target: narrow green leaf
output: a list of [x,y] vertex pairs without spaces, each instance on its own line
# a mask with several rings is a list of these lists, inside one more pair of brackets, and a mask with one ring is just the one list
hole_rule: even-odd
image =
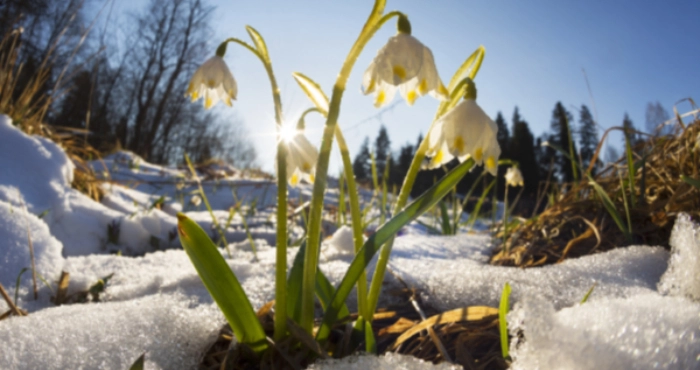
[[682,180],[690,185],[694,186],[695,188],[700,189],[700,179],[695,179],[684,175],[680,175]]
[[365,345],[366,343],[365,350],[366,352],[372,354],[377,354],[377,345],[372,328],[371,322],[365,320],[365,330],[364,328],[365,336]]
[[[303,260],[307,243],[303,243],[296,255],[291,269],[289,274],[287,286],[288,296],[287,307],[288,317],[296,322],[300,321],[301,313],[301,301],[300,299],[303,269]],[[325,311],[328,306],[336,290],[320,269],[317,271],[316,286],[316,295]],[[346,305],[343,305],[339,313],[340,318],[351,315]]]
[[589,298],[597,284],[598,283],[594,283],[587,292],[584,296],[580,303],[580,304],[584,304]]
[[331,304],[327,309],[317,335],[318,342],[325,342],[330,332],[330,328],[337,318],[340,310],[354,285],[381,246],[391,238],[404,226],[418,217],[437,203],[451,190],[474,165],[473,159],[468,159],[453,169],[439,181],[390,220],[378,228],[374,234],[364,243],[363,247],[359,250],[337,289]]
[[328,98],[319,85],[310,78],[299,72],[294,72],[292,75],[296,81],[312,102],[321,112],[323,115],[327,115],[329,108],[329,100]]
[[441,220],[442,234],[445,235],[451,235],[452,233],[450,222],[449,215],[446,203],[447,202],[443,199],[440,203]]
[[614,204],[605,191],[589,174],[589,182],[596,192],[600,198],[604,206],[608,212],[615,222],[618,227],[623,233],[627,240],[631,240],[631,236],[630,232],[627,228],[617,210]]
[[205,231],[196,223],[181,213],[178,213],[178,232],[182,246],[191,260],[200,278],[228,321],[238,341],[251,347],[254,352],[260,353],[268,347],[265,334],[252,306],[238,280],[218,250]]
[[132,365],[130,368],[130,370],[143,370],[144,368],[145,357],[145,353],[143,353]]
[[636,168],[634,163],[633,154],[629,137],[625,134],[626,157],[627,161],[628,173],[628,183],[630,195],[631,206],[634,207],[636,203],[635,188],[634,190],[635,182]]
[[269,54],[267,49],[266,44],[262,36],[254,28],[250,26],[246,26],[246,29],[254,44],[256,48],[266,61],[269,61]]
[[510,306],[509,301],[509,297],[511,292],[511,288],[509,283],[505,283],[500,302],[499,307],[499,327],[501,344],[502,350],[502,354],[504,359],[509,359],[509,346],[507,324],[506,316],[509,310]]
[[467,222],[468,228],[472,228],[477,219],[483,204],[488,194],[494,186],[496,184],[497,178],[494,178],[488,186],[484,190],[473,210],[471,213]]

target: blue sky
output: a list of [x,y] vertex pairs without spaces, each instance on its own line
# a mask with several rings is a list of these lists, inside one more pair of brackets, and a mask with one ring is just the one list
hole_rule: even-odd
[[[578,118],[575,108],[585,104],[596,109],[601,129],[619,125],[627,111],[638,128],[644,128],[646,103],[658,101],[671,113],[676,101],[689,97],[700,100],[700,82],[697,16],[700,12],[700,1],[597,1],[450,1],[388,0],[386,10],[399,10],[409,15],[414,35],[432,50],[442,79],[447,82],[460,64],[481,44],[486,47],[486,57],[476,80],[480,104],[491,117],[501,110],[509,123],[516,104],[536,137],[547,130],[555,103],[559,101]],[[372,1],[268,1],[211,1],[216,8],[211,25],[215,32],[210,55],[201,55],[201,62],[211,56],[219,42],[228,37],[247,39],[245,24],[255,27],[266,40],[281,90],[285,119],[296,121],[300,113],[311,105],[290,74],[298,70],[316,80],[329,95],[342,63],[372,7]],[[359,58],[349,80],[341,108],[340,122],[354,157],[365,136],[373,140],[382,123],[388,128],[393,151],[408,142],[415,143],[419,133],[427,131],[438,103],[429,96],[419,99],[412,108],[402,101],[379,115],[371,97],[362,95],[360,88],[362,74],[378,50],[396,30],[392,21],[378,32]],[[245,124],[256,146],[262,168],[271,172],[274,161],[274,120],[271,93],[264,69],[256,58],[242,48],[231,45],[225,58],[238,82],[239,95],[233,109],[239,121],[231,124]],[[308,137],[319,145],[323,121],[319,116],[307,120]],[[339,156],[334,154],[330,170],[340,172]],[[137,11],[140,2],[119,5]],[[687,102],[678,106],[681,112],[691,110]],[[584,68],[590,83],[592,98],[583,75]],[[619,136],[614,136],[611,143],[619,145]],[[221,106],[215,109],[222,112],[231,108]]]

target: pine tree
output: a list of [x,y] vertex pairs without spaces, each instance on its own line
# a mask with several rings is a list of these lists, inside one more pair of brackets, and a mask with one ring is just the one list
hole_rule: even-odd
[[539,171],[535,151],[534,136],[530,130],[527,122],[521,118],[516,107],[514,114],[512,137],[510,141],[510,145],[509,150],[513,159],[519,163],[519,167],[523,175],[523,179],[525,184],[525,194],[535,197],[540,179]]
[[[508,147],[509,147],[510,135],[507,124],[500,111],[496,117],[495,122],[498,128],[497,139],[499,145],[502,151],[501,157],[506,158],[510,158],[507,151]],[[517,114],[517,106],[516,109],[516,113],[513,115]]]
[[388,162],[389,157],[391,156],[390,141],[387,131],[383,124],[380,128],[377,138],[375,140],[374,149],[377,172],[378,179],[380,184],[382,183],[386,166]]
[[[580,147],[581,164],[584,169],[588,169],[596,149],[599,141],[598,134],[592,114],[586,105],[582,105],[580,113],[579,128]],[[592,169],[591,174],[594,175],[601,162],[597,161],[596,166]]]
[[353,162],[353,170],[355,177],[357,181],[366,181],[371,178],[370,159],[369,141],[369,137],[365,137],[360,149]]
[[672,129],[672,125],[659,126],[669,120],[669,116],[668,112],[664,109],[660,102],[655,103],[648,102],[646,110],[646,128],[648,133],[656,135],[666,135],[671,133]]
[[623,145],[625,145],[627,138],[633,148],[639,139],[633,121],[629,117],[629,116],[626,112],[623,121]]
[[393,186],[401,187],[409,169],[413,158],[415,154],[414,148],[409,142],[407,144],[401,147],[398,154],[398,158],[395,163],[391,166],[391,177],[389,182]]
[[[572,153],[577,159],[577,152],[575,144],[571,139],[572,135],[570,128],[570,123],[573,120],[571,115],[563,106],[561,102],[557,102],[554,109],[551,124],[552,138],[551,142],[556,145],[568,155]],[[560,153],[556,153],[556,159],[557,171],[561,180],[565,182],[572,182],[574,178],[574,170],[570,159]]]

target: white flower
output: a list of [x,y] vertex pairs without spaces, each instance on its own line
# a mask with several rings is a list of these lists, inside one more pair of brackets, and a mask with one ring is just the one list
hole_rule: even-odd
[[428,93],[439,99],[447,99],[448,92],[439,77],[435,64],[432,52],[419,41],[408,33],[400,32],[396,35],[391,37],[385,46],[380,49],[363,76],[363,91],[365,95],[375,92],[375,106],[380,107],[393,100],[397,87],[410,106],[417,98]]
[[524,182],[521,171],[516,167],[509,167],[505,175],[506,185],[509,186],[515,187],[516,186],[524,186]]
[[286,170],[287,176],[287,180],[291,186],[296,186],[302,178],[303,179],[313,184],[314,180],[315,167],[318,157],[318,151],[308,140],[304,135],[302,131],[298,130],[294,135],[284,141],[287,147],[287,151],[286,162],[287,166]]
[[450,161],[455,157],[463,161],[471,156],[477,165],[485,164],[486,168],[492,175],[496,175],[497,162],[501,152],[496,136],[498,131],[497,125],[476,103],[474,99],[464,99],[456,106],[437,121],[430,133],[428,154],[432,159],[428,168],[436,168]]
[[223,101],[226,105],[231,106],[237,95],[237,85],[235,80],[228,67],[221,56],[215,55],[200,66],[194,74],[189,84],[186,95],[190,95],[193,102],[200,98],[204,98],[204,107],[208,109],[215,105],[219,100]]
[[190,200],[191,204],[195,206],[195,207],[199,207],[202,201],[202,198],[198,195],[193,195]]

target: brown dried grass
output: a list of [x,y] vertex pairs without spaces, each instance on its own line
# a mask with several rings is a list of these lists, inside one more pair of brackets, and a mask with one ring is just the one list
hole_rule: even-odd
[[[620,178],[627,180],[629,173],[625,157],[611,164],[595,177],[595,181],[602,187],[613,202],[617,211],[631,226],[631,240],[627,239],[615,223],[599,199],[588,180],[584,179],[577,184],[567,184],[559,190],[555,202],[539,215],[525,221],[513,229],[508,237],[509,253],[502,244],[495,252],[491,260],[491,264],[526,267],[535,266],[560,262],[565,259],[637,244],[668,246],[671,230],[677,215],[684,212],[696,217],[700,216],[700,190],[682,180],[683,175],[699,180],[700,150],[698,139],[700,132],[700,119],[686,126],[679,122],[673,135],[648,138],[633,148],[635,162],[640,165],[635,174],[633,187],[636,203],[629,207],[629,223],[627,219]],[[624,188],[628,203],[630,202],[630,188],[627,184]]]

